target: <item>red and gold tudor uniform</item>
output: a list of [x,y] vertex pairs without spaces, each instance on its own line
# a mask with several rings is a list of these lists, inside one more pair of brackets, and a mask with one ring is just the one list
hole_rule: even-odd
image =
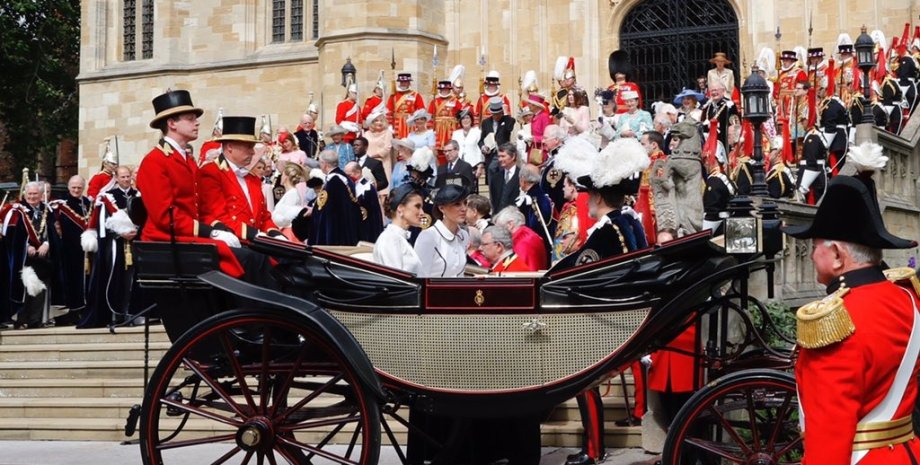
[[425,105],[424,98],[417,92],[408,88],[412,81],[411,74],[405,73],[399,73],[396,82],[405,84],[405,90],[397,89],[396,93],[388,97],[386,108],[387,108],[388,122],[394,129],[394,138],[403,139],[407,137],[409,132],[409,128],[407,124],[407,118],[417,110],[424,109]]
[[260,178],[248,172],[243,177],[248,189],[248,197],[237,179],[237,175],[223,154],[215,160],[206,164],[199,169],[197,176],[199,194],[198,198],[201,220],[207,224],[221,223],[227,226],[242,240],[251,240],[260,232],[273,236],[280,235],[281,231],[273,222],[262,191]]
[[[914,436],[911,417],[917,395],[918,355],[920,351],[920,301],[917,294],[920,287],[915,270],[904,268],[883,271],[880,266],[863,266],[835,276],[827,283],[828,297],[798,309],[797,341],[801,349],[796,363],[795,372],[800,405],[800,421],[805,449],[803,465],[833,464],[888,465],[916,464],[920,458],[920,441]],[[827,193],[811,225],[785,227],[785,232],[793,237],[844,241],[878,249],[916,247],[916,242],[895,237],[885,229],[872,187],[852,176],[838,176],[829,183]]]
[[[451,91],[451,85],[450,81],[439,81],[438,86],[439,94],[430,102],[428,112],[432,115],[435,134],[435,146],[439,155],[444,146],[451,138],[454,131],[458,128],[459,124],[457,117],[460,111],[461,106],[459,101]],[[447,163],[442,153],[439,157],[440,164]]]

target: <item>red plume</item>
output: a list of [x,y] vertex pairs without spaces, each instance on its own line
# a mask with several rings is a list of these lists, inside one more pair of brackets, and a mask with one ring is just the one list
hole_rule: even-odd
[[914,30],[913,39],[911,40],[920,40],[920,25],[916,25]]
[[807,95],[808,117],[806,125],[806,130],[810,130],[811,128],[815,126],[817,119],[817,106],[816,99],[817,85],[816,85],[809,88]]
[[785,163],[790,165],[794,163],[794,156],[792,148],[791,132],[788,124],[782,124],[782,137],[783,141],[782,154],[782,159]]
[[827,83],[826,96],[830,97],[835,95],[836,91],[836,76],[837,72],[834,59],[829,59],[827,68],[826,73]]
[[703,146],[702,150],[707,166],[710,165],[716,161],[716,154],[718,150],[718,141],[719,123],[717,118],[713,118],[710,122],[709,132],[706,140]]
[[907,55],[908,43],[911,37],[909,36],[910,30],[910,23],[905,23],[900,43],[900,47],[897,48],[899,57]]
[[568,61],[567,68],[567,69],[571,69],[574,74],[575,71],[575,64],[574,57],[572,57],[570,56]]
[[887,58],[890,59],[895,55],[900,53],[901,48],[900,39],[898,36],[893,37],[891,46],[888,51]]
[[742,124],[742,136],[744,140],[742,152],[743,156],[752,156],[753,152],[754,142],[754,137],[753,126],[749,120],[745,119]]
[[883,47],[879,47],[877,58],[877,63],[875,71],[873,78],[875,81],[882,82],[887,75],[887,66],[886,55],[885,51]]

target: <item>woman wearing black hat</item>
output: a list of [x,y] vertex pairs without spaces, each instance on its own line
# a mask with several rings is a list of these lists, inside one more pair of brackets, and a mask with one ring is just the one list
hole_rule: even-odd
[[433,200],[435,217],[440,218],[433,226],[421,232],[415,243],[415,250],[420,260],[419,277],[457,277],[462,275],[466,262],[466,252],[469,239],[469,234],[459,226],[465,223],[466,211],[465,200],[468,194],[467,189],[456,185],[447,185],[438,191]]
[[391,222],[378,237],[373,250],[373,260],[377,263],[411,273],[418,273],[420,262],[419,258],[409,241],[409,226],[419,227],[424,214],[422,196],[412,185],[405,184],[391,192],[386,207],[387,214]]

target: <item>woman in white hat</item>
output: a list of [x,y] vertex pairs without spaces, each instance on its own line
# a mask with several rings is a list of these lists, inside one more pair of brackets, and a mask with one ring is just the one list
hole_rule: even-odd
[[415,150],[415,143],[407,139],[392,139],[392,146],[396,152],[396,162],[393,166],[390,185],[390,189],[393,190],[407,182],[408,171],[407,170],[407,164],[412,155]]
[[639,109],[639,94],[634,91],[628,90],[622,92],[622,97],[626,104],[627,111],[618,115],[616,121],[616,134],[617,138],[621,138],[626,137],[638,139],[646,132],[653,129],[653,123],[651,115],[649,112]]
[[392,174],[393,170],[393,158],[391,152],[393,148],[393,138],[386,119],[386,110],[385,106],[381,104],[370,113],[365,121],[366,129],[364,136],[368,141],[367,155],[382,162],[387,178],[390,184],[387,188],[379,191],[378,193],[382,198],[389,193],[393,182]]
[[424,109],[418,109],[407,119],[407,123],[411,128],[411,130],[406,138],[415,144],[415,148],[428,147],[434,152],[435,150],[435,134],[433,130],[429,129],[427,125],[432,116]]

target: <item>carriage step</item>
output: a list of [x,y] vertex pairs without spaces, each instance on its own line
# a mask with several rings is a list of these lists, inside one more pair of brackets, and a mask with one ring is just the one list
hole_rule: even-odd
[[0,398],[0,418],[48,418],[63,417],[68,418],[71,424],[90,418],[106,418],[111,419],[126,418],[132,406],[141,402],[140,398],[127,397],[123,398],[88,398],[83,397],[79,398]]
[[143,378],[143,360],[137,360],[103,361],[97,360],[90,361],[52,361],[20,362],[0,362],[0,378],[5,379],[73,378]]
[[[552,445],[558,447],[582,447],[582,433],[583,429],[580,422],[563,422],[549,421],[541,424],[542,442],[543,446]],[[641,447],[642,426],[623,427],[617,426],[613,421],[605,422],[605,445],[609,448]]]
[[[115,329],[115,334],[110,333],[107,328],[77,329],[72,326],[19,330],[9,329],[0,331],[0,346],[16,344],[75,344],[98,343],[118,343],[143,342],[144,330],[142,326],[119,328]],[[170,342],[162,325],[150,325],[150,334],[151,342]]]
[[[0,345],[0,362],[12,362],[67,361],[90,361],[143,360],[144,354],[144,342],[106,342],[104,343],[60,344],[18,344]],[[151,342],[150,347],[150,354],[151,366],[154,366],[170,346],[170,342]]]

